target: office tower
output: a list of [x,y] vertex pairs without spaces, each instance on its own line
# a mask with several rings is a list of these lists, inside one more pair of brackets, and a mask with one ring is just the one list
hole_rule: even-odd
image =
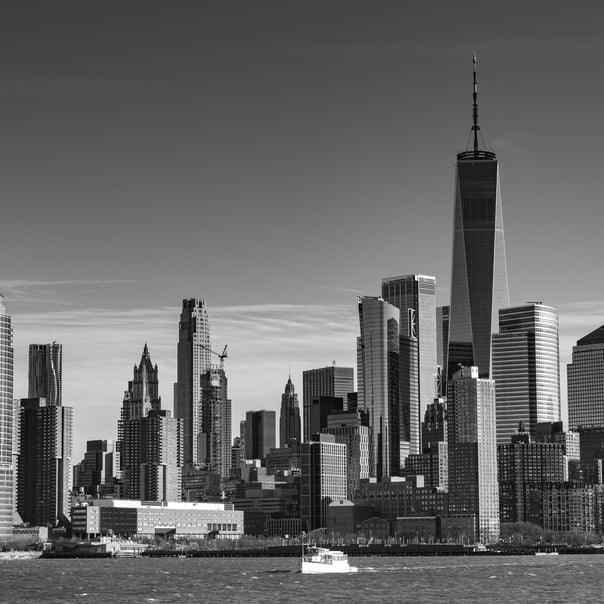
[[300,505],[301,516],[304,530],[311,530],[326,527],[327,509],[330,503],[339,499],[345,499],[347,495],[347,453],[345,444],[336,443],[336,437],[330,434],[316,435],[316,440],[303,443],[301,450]]
[[558,338],[558,315],[554,308],[538,303],[529,303],[522,306],[499,309],[499,333],[492,335],[492,376],[496,383],[497,444],[508,443],[516,432],[519,422],[523,422],[530,435],[534,436],[536,423],[560,421],[559,351]]
[[244,458],[244,451],[241,445],[241,441],[240,437],[235,437],[231,449],[231,469],[230,478],[236,480],[241,480],[241,465]]
[[245,455],[246,459],[265,459],[271,448],[275,448],[276,442],[276,412],[268,410],[260,410],[246,412],[246,420]]
[[202,376],[211,368],[210,329],[205,300],[201,299],[184,299],[182,305],[179,326],[179,339],[177,347],[177,381],[174,386],[174,404],[175,416],[183,420],[184,424],[184,462],[201,463],[205,454],[200,451],[202,428],[202,388],[201,384]]
[[280,447],[292,446],[301,442],[301,422],[298,396],[295,392],[294,386],[291,380],[290,375],[281,399],[280,422]]
[[416,322],[415,318],[416,312],[412,309],[407,309],[407,320],[404,324],[401,320],[399,351],[399,439],[401,454],[400,465],[404,467],[404,461],[409,454],[418,454],[421,449],[421,442],[420,423],[421,419],[420,386],[419,340],[416,331]]
[[358,408],[368,413],[370,426],[372,430],[372,461],[371,476],[380,480],[385,477],[400,474],[399,378],[399,309],[380,298],[362,297],[358,302],[360,325],[360,336],[357,341],[358,377]]
[[436,339],[437,361],[438,372],[437,387],[437,397],[445,397],[447,392],[447,370],[448,364],[447,359],[448,351],[449,329],[449,306],[444,306],[436,307]]
[[71,503],[70,499],[72,480],[72,408],[49,403],[43,398],[20,399],[20,434],[17,491],[17,509],[23,521],[34,525],[43,526],[54,525],[58,522],[64,525],[68,522]]
[[449,491],[449,514],[475,515],[476,521],[476,533],[481,543],[490,543],[499,540],[499,497],[497,475],[495,384],[493,380],[480,379],[478,367],[464,367],[454,374],[448,385],[448,400],[447,405],[448,419]]
[[[399,308],[401,313],[400,324],[401,335],[415,337],[417,341],[417,393],[419,397],[419,410],[416,415],[414,430],[418,438],[418,442],[414,443],[411,438],[413,451],[419,451],[419,431],[419,425],[429,404],[431,404],[436,394],[436,377],[437,355],[436,344],[435,277],[423,275],[408,275],[382,279],[382,298],[387,302]],[[401,376],[401,383],[408,383],[406,377]]]
[[6,313],[6,309],[3,303],[3,297],[0,293],[0,542],[8,540],[12,534],[13,526],[15,477],[13,450],[14,433],[13,368],[14,355],[11,316]]
[[78,491],[97,497],[112,490],[113,470],[113,453],[114,443],[110,440],[88,440],[83,460],[73,468],[73,485],[74,491]]
[[360,486],[360,480],[369,478],[370,460],[370,427],[364,424],[362,414],[357,411],[342,411],[330,414],[327,419],[327,427],[323,429],[323,433],[335,436],[335,443],[346,444],[347,460],[347,499],[352,500]]
[[203,373],[200,380],[202,407],[202,431],[200,441],[200,451],[199,464],[205,469],[217,474],[223,479],[228,479],[231,468],[231,401],[228,397],[227,390],[227,380],[224,370],[214,367]]
[[334,361],[334,365],[322,368],[307,370],[303,372],[303,432],[305,441],[309,441],[311,437],[311,415],[312,399],[319,396],[328,396],[341,398],[346,400],[347,394],[354,391],[353,375],[354,371],[353,368],[341,367],[336,366]]
[[570,428],[597,428],[604,427],[604,324],[582,338],[578,340],[572,351],[572,362],[567,365],[568,391],[568,416]]
[[342,412],[344,409],[344,402],[342,398],[329,396],[317,396],[312,398],[311,405],[310,422],[311,438],[315,435],[321,433],[328,424],[328,417],[331,413]]
[[161,410],[161,399],[159,395],[158,366],[152,363],[147,345],[145,344],[140,363],[133,370],[133,380],[129,381],[124,395],[121,415],[118,425],[118,439],[120,455],[121,473],[125,498],[149,501],[179,501],[181,496],[181,485],[184,433],[182,420],[170,417],[170,412]]
[[473,124],[473,150],[457,154],[456,172],[451,298],[449,314],[449,334],[447,379],[461,366],[478,366],[480,377],[488,378],[491,374],[491,335],[497,331],[498,310],[509,306],[509,300],[498,164],[495,153],[480,149],[478,140],[480,129],[478,124],[476,71],[476,61],[474,56]]
[[45,398],[48,405],[62,405],[62,345],[55,342],[48,344],[30,344],[29,349],[29,369],[28,380],[29,384],[28,393],[28,398]]

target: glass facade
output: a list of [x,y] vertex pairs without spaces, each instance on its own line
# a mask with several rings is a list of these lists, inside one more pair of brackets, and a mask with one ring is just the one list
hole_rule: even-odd
[[496,330],[499,309],[509,306],[509,300],[499,177],[498,163],[494,153],[480,151],[459,154],[457,159],[454,221],[451,296],[449,319],[449,344],[447,378],[451,376],[461,365],[478,366],[481,377],[488,378],[491,374],[491,336]]
[[554,308],[540,304],[530,304],[523,306],[501,309],[499,313],[499,333],[493,335],[492,376],[496,383],[497,435],[498,444],[508,443],[519,427],[519,422],[523,422],[525,430],[534,437],[536,424],[540,422],[556,422],[560,420],[559,341],[558,332],[558,314]]
[[358,374],[358,408],[368,413],[369,424],[372,429],[371,475],[380,478],[400,474],[400,424],[399,369],[399,324],[400,314],[399,309],[380,298],[363,297],[359,299],[360,336],[357,342]]
[[304,440],[309,441],[312,435],[311,420],[312,402],[315,397],[324,396],[341,398],[345,401],[349,393],[354,392],[354,368],[340,367],[334,365],[326,367],[303,371],[303,426]]
[[[436,288],[435,277],[423,275],[408,275],[382,279],[382,299],[400,309],[401,336],[417,340],[417,369],[407,366],[407,372],[413,375],[418,384],[409,390],[410,399],[403,402],[405,408],[416,404],[415,397],[419,398],[419,410],[412,409],[409,415],[412,425],[405,424],[406,416],[401,424],[401,429],[410,442],[410,453],[417,453],[421,451],[419,423],[436,396],[437,348],[435,293]],[[401,385],[410,383],[408,379],[401,379]],[[409,310],[415,311],[409,314]]]
[[604,325],[603,325],[578,341],[572,352],[572,362],[567,365],[568,407],[569,427],[573,429],[580,427],[586,428],[591,427],[595,428],[604,427]]
[[13,397],[13,363],[14,359],[13,336],[11,318],[6,312],[3,302],[3,298],[0,294],[0,541],[6,540],[12,535],[14,507],[14,489],[13,436],[14,406]]

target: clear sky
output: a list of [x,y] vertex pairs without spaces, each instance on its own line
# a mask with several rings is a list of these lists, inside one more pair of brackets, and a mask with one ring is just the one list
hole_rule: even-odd
[[124,389],[147,341],[153,362],[158,362],[163,406],[171,410],[180,304],[185,297],[204,297],[208,303],[214,349],[230,346],[226,363],[235,427],[248,409],[278,408],[289,370],[300,393],[302,370],[332,364],[355,366],[356,294],[379,295],[381,277],[413,273],[433,274],[437,279],[439,304],[449,303],[455,154],[467,146],[471,123],[472,51],[478,55],[480,122],[485,143],[499,157],[511,302],[538,300],[560,309],[562,363],[566,363],[575,340],[604,322],[602,163],[604,85],[601,75],[604,47],[601,26],[604,10],[596,2],[422,2],[333,0],[216,2],[10,2],[4,5],[0,28],[0,287],[13,320],[16,346],[15,397],[27,396],[27,344],[57,340],[64,346],[64,404],[75,407],[75,462],[80,460],[86,439],[114,438]]

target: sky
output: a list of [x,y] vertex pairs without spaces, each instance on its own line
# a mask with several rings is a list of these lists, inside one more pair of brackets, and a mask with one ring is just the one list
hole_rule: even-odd
[[471,128],[472,52],[478,57],[479,119],[485,144],[499,159],[511,304],[537,299],[559,309],[563,415],[566,408],[565,364],[577,339],[604,323],[602,165],[604,84],[600,75],[604,51],[601,23],[604,10],[595,2],[536,2],[526,3],[357,1],[67,2],[8,2],[0,24],[0,290],[13,321],[15,346],[15,398],[27,396],[27,345],[55,340],[63,344],[63,399],[74,408],[74,461],[81,459],[87,439],[114,438],[124,390],[146,342],[158,367],[163,407],[171,410],[181,299],[198,296],[207,300],[214,349],[228,345],[227,369],[235,432],[247,409],[278,409],[289,372],[301,399],[301,371],[332,364],[355,366],[358,325],[356,295],[379,295],[381,278],[419,272],[437,277],[437,304],[449,303],[455,155],[467,147]]

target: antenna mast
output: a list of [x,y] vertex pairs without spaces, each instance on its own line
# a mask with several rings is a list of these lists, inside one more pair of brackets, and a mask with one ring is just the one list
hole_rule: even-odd
[[477,98],[478,94],[477,85],[477,67],[476,54],[474,51],[473,56],[473,124],[472,128],[474,136],[474,140],[473,149],[475,157],[477,157],[479,152],[478,137],[478,133],[480,129],[478,125],[478,115]]

